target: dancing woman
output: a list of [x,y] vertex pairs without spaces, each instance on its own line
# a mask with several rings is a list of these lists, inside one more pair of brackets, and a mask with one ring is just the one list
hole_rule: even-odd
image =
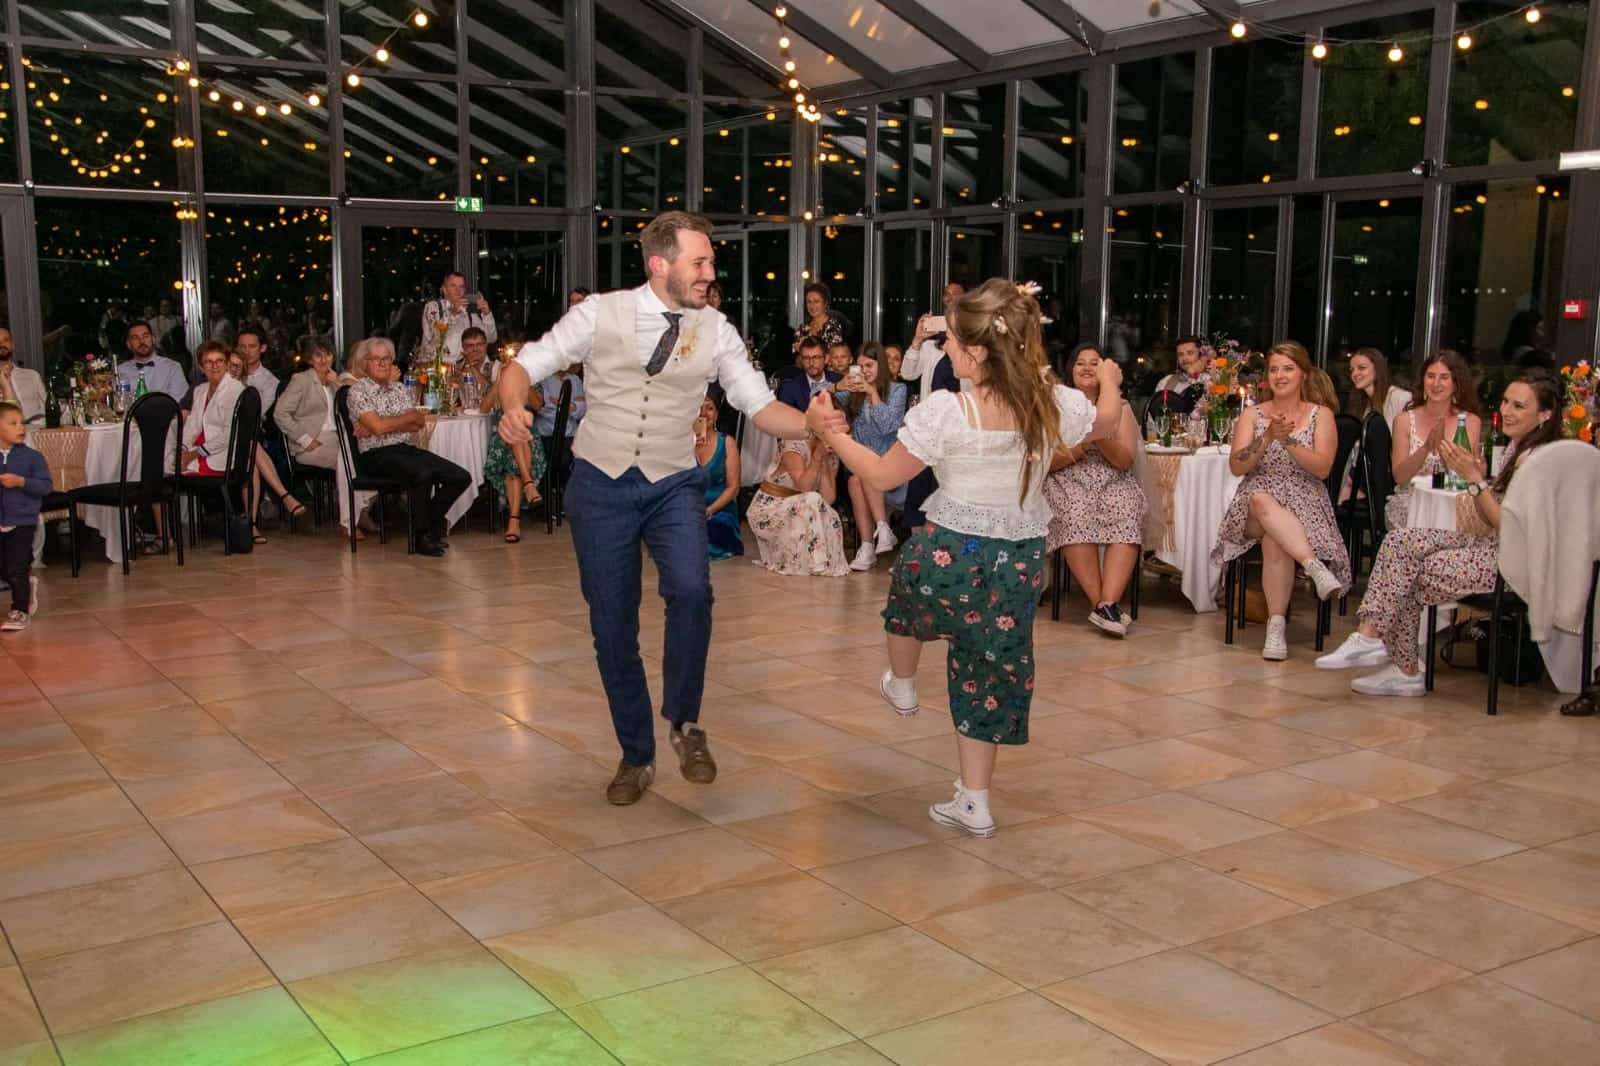
[[[958,377],[973,384],[970,393],[936,391],[908,413],[895,445],[881,458],[839,429],[826,433],[827,442],[870,488],[889,491],[931,466],[940,486],[926,504],[928,524],[912,534],[895,565],[885,617],[890,668],[879,682],[884,697],[900,715],[918,712],[915,678],[923,642],[947,640],[950,709],[956,726],[961,775],[953,800],[930,807],[933,821],[985,838],[995,832],[988,796],[999,744],[1026,744],[1034,673],[1032,625],[1044,571],[1045,537],[1051,516],[1041,488],[1056,447],[1104,438],[1113,432],[1121,416],[1120,368],[1108,359],[1098,367],[1099,401],[1093,407],[1081,391],[1048,383],[1035,290],[995,278],[953,303],[945,349]],[[831,399],[819,396],[813,406],[831,405]]]

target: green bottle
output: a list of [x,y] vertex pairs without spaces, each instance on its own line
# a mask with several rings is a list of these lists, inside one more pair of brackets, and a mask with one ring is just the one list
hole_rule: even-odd
[[134,396],[135,400],[139,399],[145,396],[149,391],[144,377],[141,373],[138,377],[134,390]]
[[[1457,425],[1453,441],[1457,447],[1470,452],[1471,444],[1467,426],[1467,414],[1463,412],[1457,415]],[[1456,491],[1464,491],[1467,487],[1466,481],[1452,470],[1447,472],[1446,487]]]

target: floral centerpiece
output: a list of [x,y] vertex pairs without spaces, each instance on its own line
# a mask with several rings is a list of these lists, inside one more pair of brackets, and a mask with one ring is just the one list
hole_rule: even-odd
[[1563,432],[1566,437],[1589,443],[1594,443],[1594,424],[1596,415],[1600,413],[1600,371],[1584,360],[1575,366],[1563,366],[1560,371],[1565,387],[1565,409],[1563,413]]
[[1253,352],[1226,334],[1219,333],[1212,336],[1210,343],[1202,345],[1201,352],[1206,364],[1201,378],[1205,384],[1205,395],[1201,402],[1207,418],[1209,431],[1213,439],[1222,439],[1222,426],[1229,416],[1231,410],[1242,409],[1249,386],[1245,383],[1248,374],[1253,382],[1259,353]]

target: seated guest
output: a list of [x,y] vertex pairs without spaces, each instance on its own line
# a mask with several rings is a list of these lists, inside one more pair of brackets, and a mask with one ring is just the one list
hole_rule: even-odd
[[758,544],[761,564],[776,573],[797,576],[842,576],[850,572],[845,558],[842,523],[831,505],[836,498],[837,457],[822,439],[813,437],[803,440],[782,440],[777,458],[749,508],[748,518]]
[[592,291],[585,287],[579,286],[570,290],[568,297],[568,306],[569,308],[581,303],[591,295]]
[[702,402],[700,415],[695,424],[697,462],[706,472],[705,505],[710,559],[718,560],[744,555],[737,501],[741,479],[739,450],[730,446],[728,436],[717,429],[717,420],[722,394],[720,387],[713,382]]
[[366,337],[354,342],[348,350],[343,371],[338,374],[338,385],[352,385],[366,376],[365,362],[369,341]]
[[[1057,449],[1043,490],[1052,514],[1047,540],[1048,551],[1062,550],[1070,571],[1092,606],[1089,622],[1108,634],[1125,637],[1130,623],[1122,614],[1119,603],[1138,561],[1149,502],[1133,468],[1143,444],[1131,409],[1124,402],[1122,415],[1113,434],[1096,442]],[[1085,344],[1077,347],[1070,361],[1071,385],[1097,404],[1100,389],[1097,371],[1103,356],[1094,345]]]
[[193,410],[183,424],[181,461],[184,474],[222,477],[226,472],[234,408],[245,385],[229,372],[227,348],[221,341],[205,341],[197,350],[198,362],[205,378],[194,389]]
[[[305,513],[306,507],[289,493],[280,476],[275,463],[267,451],[258,443],[256,447],[256,456],[252,478],[251,495],[249,504],[252,521],[252,532],[254,543],[267,544],[267,538],[259,532],[256,523],[262,496],[262,485],[264,481],[277,497],[287,517],[296,518]],[[248,368],[241,354],[231,350],[228,354],[228,374],[248,388]]]
[[1262,578],[1269,616],[1262,658],[1274,661],[1287,659],[1286,614],[1294,583],[1297,563],[1314,582],[1318,597],[1325,600],[1350,586],[1351,572],[1347,551],[1338,529],[1325,482],[1337,451],[1333,394],[1313,372],[1307,352],[1295,341],[1282,341],[1268,352],[1267,378],[1272,398],[1240,416],[1233,434],[1229,463],[1232,474],[1243,478],[1223,518],[1212,557],[1214,563],[1226,563],[1242,556],[1258,543],[1262,546]]
[[846,325],[842,317],[831,310],[831,294],[829,288],[821,282],[812,282],[805,286],[803,299],[806,319],[794,331],[794,350],[798,353],[806,337],[814,337],[820,340],[825,347],[846,342]]
[[840,380],[841,374],[825,369],[825,349],[823,341],[815,336],[801,339],[799,350],[799,360],[803,373],[790,377],[780,383],[777,393],[778,400],[803,411],[808,408],[812,397]]
[[892,344],[883,345],[884,360],[887,365],[890,377],[897,380],[900,378],[903,364],[904,354],[900,346]]
[[849,344],[841,341],[829,344],[825,357],[825,368],[828,373],[842,376],[847,373],[854,361],[854,355]]
[[1477,455],[1444,439],[1437,446],[1444,466],[1467,481],[1476,512],[1489,531],[1485,536],[1456,530],[1392,529],[1383,540],[1359,612],[1360,625],[1337,650],[1316,660],[1323,670],[1389,664],[1377,673],[1353,680],[1352,690],[1370,696],[1422,696],[1426,686],[1417,650],[1421,618],[1427,606],[1447,603],[1467,595],[1494,591],[1502,497],[1523,461],[1538,447],[1561,438],[1562,385],[1551,374],[1530,370],[1507,386],[1500,408],[1502,428],[1512,442],[1509,460],[1491,484]]
[[25,424],[29,430],[45,428],[47,396],[43,380],[37,371],[16,365],[11,331],[0,325],[0,401],[15,404],[22,412]]
[[125,383],[137,393],[140,380],[144,383],[146,390],[166,393],[176,400],[181,400],[189,389],[182,366],[172,359],[155,353],[155,341],[149,325],[142,321],[135,321],[127,326],[125,342],[129,358],[118,365],[116,373],[119,383]]
[[1350,355],[1348,366],[1352,388],[1345,408],[1345,412],[1360,420],[1375,412],[1380,413],[1386,424],[1394,424],[1396,417],[1410,405],[1413,397],[1411,392],[1392,384],[1389,366],[1383,353],[1374,347],[1358,349]]
[[417,435],[426,423],[424,412],[414,407],[412,396],[394,373],[395,351],[387,337],[370,339],[366,358],[368,377],[351,386],[348,396],[349,415],[355,424],[362,471],[406,484],[410,497],[409,513],[417,551],[432,558],[444,555],[448,511],[457,498],[471,485],[471,476],[458,465],[416,446]]
[[1478,399],[1471,371],[1462,357],[1452,350],[1442,350],[1421,365],[1412,399],[1406,409],[1396,416],[1392,425],[1392,467],[1396,489],[1385,509],[1386,526],[1390,530],[1406,528],[1412,478],[1443,472],[1444,466],[1439,450],[1439,443],[1453,441],[1459,415],[1465,413],[1472,452],[1477,453],[1481,436]]
[[476,385],[481,390],[480,399],[492,390],[488,387],[494,382],[497,362],[488,358],[489,341],[486,331],[473,325],[462,332],[461,341],[461,361],[448,369],[455,384],[459,384],[469,375],[473,377]]
[[706,292],[706,301],[708,306],[715,310],[721,310],[723,301],[723,291],[720,283],[713,281],[707,285]]
[[[846,408],[850,420],[852,438],[877,455],[885,455],[895,442],[906,415],[908,391],[906,385],[894,379],[882,347],[874,341],[865,344],[855,366],[836,387],[836,402]],[[878,554],[893,551],[898,541],[887,520],[889,504],[904,505],[904,485],[887,496],[851,472],[848,477],[846,490],[850,498],[857,527],[861,534],[861,545],[851,565],[853,570],[864,571],[874,568]]]
[[280,388],[280,383],[276,375],[262,364],[262,360],[267,348],[266,339],[260,327],[252,322],[241,326],[236,332],[235,349],[245,365],[242,380],[244,384],[255,389],[260,397],[263,416],[271,409]]
[[[508,511],[507,527],[503,540],[510,545],[521,540],[521,512],[525,504],[530,507],[542,502],[543,498],[538,486],[546,471],[546,452],[541,438],[537,434],[527,443],[508,446],[496,430],[503,412],[499,408],[499,389],[485,389],[480,408],[493,413],[487,428],[489,442],[485,464],[484,477]],[[487,339],[481,332],[475,337],[469,329],[463,336],[463,356],[470,359],[469,351],[481,348],[486,356]],[[532,386],[528,391],[526,406],[537,413],[544,406],[545,397],[540,387]]]
[[340,381],[332,368],[334,357],[329,341],[320,337],[305,337],[300,346],[301,360],[308,368],[290,378],[274,408],[274,417],[296,462],[325,469],[335,469],[339,459],[339,447],[333,419],[333,400]]
[[570,405],[564,433],[566,446],[563,451],[564,474],[569,471],[572,461],[572,442],[587,407],[583,376],[573,366],[561,370],[539,383],[539,391],[544,401],[536,416],[536,431],[541,438],[547,456],[554,454],[554,435],[560,395],[564,383],[571,382]]
[[1203,386],[1207,367],[1202,350],[1202,343],[1198,337],[1189,335],[1180,338],[1176,345],[1177,370],[1165,376],[1156,386],[1156,392],[1169,391],[1176,394],[1184,393],[1196,386]]

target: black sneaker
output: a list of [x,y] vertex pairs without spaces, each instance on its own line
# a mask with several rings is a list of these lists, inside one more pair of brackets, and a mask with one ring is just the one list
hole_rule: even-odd
[[1103,631],[1118,637],[1124,637],[1128,630],[1128,623],[1122,616],[1119,606],[1115,603],[1098,606],[1089,616],[1089,622]]

